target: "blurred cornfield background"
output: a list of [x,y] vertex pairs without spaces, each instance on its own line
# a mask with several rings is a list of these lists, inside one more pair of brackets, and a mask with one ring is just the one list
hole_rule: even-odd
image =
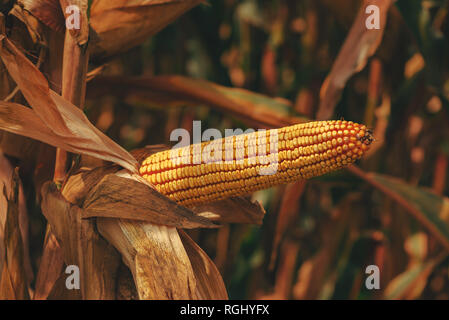
[[[449,114],[449,1],[439,0],[362,1],[358,0],[214,0],[198,4],[154,35],[131,49],[109,55],[102,52],[92,55],[89,65],[85,112],[92,123],[126,150],[140,149],[148,145],[169,144],[171,131],[179,127],[192,131],[192,120],[201,120],[202,130],[210,128],[269,128],[287,124],[290,119],[343,119],[365,124],[373,130],[376,141],[367,156],[353,167],[320,177],[255,193],[252,198],[262,204],[266,211],[261,224],[229,223],[218,229],[194,229],[185,231],[212,259],[223,277],[230,299],[449,299],[449,201],[448,197]],[[42,164],[38,159],[54,158],[54,150],[49,147],[43,148],[28,138],[19,146],[13,135],[2,132],[1,147],[10,160],[19,167],[29,216],[28,237],[31,273],[36,274],[40,264],[47,220],[41,215],[37,185],[52,178],[51,163]],[[367,31],[359,22],[367,17],[362,7],[376,2],[382,10],[382,31]],[[38,63],[39,49],[23,25],[12,39],[19,39],[32,61]],[[367,265],[377,265],[380,270],[380,290],[368,290],[365,285]],[[6,16],[14,1],[0,1],[2,11]],[[15,87],[2,85],[0,97],[5,98]]]

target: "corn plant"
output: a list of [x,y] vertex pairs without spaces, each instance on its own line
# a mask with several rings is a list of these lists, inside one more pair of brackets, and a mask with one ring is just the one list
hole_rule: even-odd
[[[302,1],[211,1],[208,5],[199,0],[136,1],[77,0],[0,0],[0,181],[3,191],[0,196],[0,299],[218,299],[239,298],[262,299],[391,299],[447,298],[447,273],[449,238],[447,187],[447,77],[448,27],[447,1],[416,1],[410,6],[406,0]],[[200,119],[207,126],[222,129],[239,127],[254,128],[258,131],[176,147],[169,146],[170,132],[179,127],[191,133],[193,121]],[[375,4],[379,9],[379,29],[366,29],[366,7]],[[380,273],[380,284],[371,287],[365,281],[374,265]]]

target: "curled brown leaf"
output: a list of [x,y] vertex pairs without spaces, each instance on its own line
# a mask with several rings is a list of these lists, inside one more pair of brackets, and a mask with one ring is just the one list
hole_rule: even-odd
[[162,225],[181,228],[211,228],[219,226],[211,221],[203,217],[196,215],[188,209],[173,202],[155,190],[146,185],[134,180],[120,177],[114,174],[110,174],[105,176],[98,184],[88,195],[84,202],[82,214],[83,218],[94,217],[101,217],[118,218],[150,222],[157,225]]
[[[317,120],[325,120],[331,117],[340,97],[342,91],[346,83],[352,75],[362,70],[366,65],[368,60],[376,51],[382,40],[386,24],[387,14],[394,0],[364,0],[347,37],[329,74],[322,85],[320,93],[320,103],[317,115]],[[380,20],[380,29],[368,29],[365,22],[369,16],[364,12],[369,5],[375,5],[379,8]]]
[[194,79],[182,76],[164,76],[135,78],[98,76],[88,84],[88,96],[100,96],[107,92],[122,97],[147,101],[150,105],[163,106],[193,106],[204,104],[233,115],[243,120],[250,125],[259,128],[275,128],[305,121],[305,118],[294,117],[288,116],[291,108],[291,103],[284,99],[270,98],[261,94],[254,93],[244,89],[224,87],[204,80]]
[[201,299],[227,300],[228,298],[227,292],[222,278],[216,266],[203,250],[183,231],[180,229],[179,234],[185,249],[189,257],[197,282],[196,298]]
[[[12,77],[31,106],[33,111],[13,105],[0,101],[1,111],[6,119],[2,117],[3,129],[40,140],[73,152],[90,155],[108,161],[116,163],[133,172],[137,172],[137,162],[130,154],[92,125],[82,111],[53,91],[49,89],[47,80],[42,74],[4,35],[0,35],[0,56]],[[20,117],[25,115],[27,116],[27,120],[32,122],[31,130],[27,130],[26,124]],[[51,134],[53,143],[41,139],[48,139]],[[8,123],[11,118],[16,122]],[[38,116],[33,118],[33,113]],[[21,125],[18,131],[17,125]],[[16,113],[20,112],[20,116]],[[42,133],[37,132],[42,130]]]

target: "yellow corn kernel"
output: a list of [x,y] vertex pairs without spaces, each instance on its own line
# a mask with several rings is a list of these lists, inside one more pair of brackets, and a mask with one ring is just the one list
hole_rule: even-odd
[[[368,149],[373,140],[372,132],[363,125],[341,120],[333,121],[317,121],[299,124],[282,128],[253,133],[213,141],[216,149],[203,151],[211,142],[206,142],[181,148],[176,153],[168,150],[154,154],[145,159],[140,169],[141,175],[153,184],[157,190],[180,204],[191,207],[207,202],[211,202],[230,197],[246,195],[258,190],[320,175],[339,169],[359,159]],[[209,159],[209,163],[197,163],[199,159]]]

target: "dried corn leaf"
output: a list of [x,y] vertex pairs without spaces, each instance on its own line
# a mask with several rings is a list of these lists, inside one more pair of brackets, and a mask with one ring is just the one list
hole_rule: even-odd
[[92,3],[90,20],[91,26],[98,40],[93,49],[93,54],[97,56],[110,56],[127,50],[141,43],[149,37],[155,34],[186,12],[203,1],[201,0],[117,0],[112,2],[107,0],[97,0]]
[[326,8],[335,19],[343,26],[347,29],[349,29],[355,17],[360,6],[363,2],[363,0],[347,0],[343,1],[327,0],[319,0]]
[[42,255],[36,280],[35,289],[33,300],[43,300],[47,299],[53,290],[55,284],[62,273],[63,261],[62,251],[56,238],[52,232],[47,232],[44,242],[43,254]]
[[[14,184],[13,180],[14,176],[14,170],[9,160],[4,155],[0,153],[0,190],[5,189],[5,192],[0,193],[0,269],[1,271],[6,257],[5,238],[6,224],[8,213],[8,208],[9,204],[7,195],[11,194]],[[19,179],[18,184],[18,197],[17,201],[18,215],[18,225],[22,242],[23,254],[23,266],[28,281],[32,281],[33,277],[32,269],[29,257],[28,234],[28,217],[25,198],[22,185]]]
[[293,295],[295,299],[303,300],[304,299],[318,299],[329,298],[333,291],[337,280],[337,275],[338,271],[334,267],[347,257],[344,250],[352,246],[354,239],[347,239],[355,225],[357,216],[354,216],[351,209],[354,205],[354,201],[358,198],[358,194],[351,194],[340,203],[334,218],[326,224],[322,232],[323,242],[319,251],[311,259],[307,260],[303,263],[298,271],[298,280],[293,289]]
[[[93,54],[95,58],[102,58],[123,52],[141,43],[158,32],[181,15],[203,1],[203,0],[118,0],[113,1],[105,0],[94,0],[90,9],[90,23]],[[64,11],[57,0],[19,0],[20,5],[47,26],[59,32],[64,32],[65,28]],[[87,40],[87,33],[84,15],[85,10],[80,10],[84,14],[81,23],[82,29],[79,33],[80,43]],[[66,8],[68,4],[78,4],[80,8],[85,8],[87,1],[73,0],[62,0],[62,7]]]
[[132,272],[140,299],[192,299],[196,298],[197,283],[192,266],[176,229],[171,227],[159,226],[121,219],[97,218],[97,227],[102,236],[115,246],[122,255],[123,260]]
[[52,231],[63,249],[64,255],[64,261],[69,264],[77,262],[76,232],[70,231],[72,228],[76,227],[76,215],[78,211],[76,207],[65,200],[58,190],[55,184],[48,182],[43,185],[42,192],[42,210],[44,215],[47,219],[52,227]]
[[4,235],[7,217],[8,207],[8,199],[7,195],[11,193],[12,179],[13,168],[7,158],[0,153],[0,187],[2,191],[5,187],[6,193],[1,191],[0,196],[0,271],[2,270],[3,264],[5,260],[5,240]]
[[61,272],[63,273],[59,273],[59,276],[55,282],[54,285],[46,298],[48,300],[80,300],[82,299],[81,290],[68,290],[66,286],[66,280],[68,276],[65,272]]
[[91,191],[99,182],[106,175],[114,173],[120,170],[120,167],[114,165],[105,166],[99,167],[92,169],[82,167],[78,169],[73,168],[66,180],[63,184],[62,189],[62,194],[66,200],[80,207],[82,207],[85,200],[87,196]]
[[[74,292],[68,293],[64,283],[59,283],[61,277],[67,278],[66,274],[62,272],[63,263],[63,259],[59,244],[52,232],[46,234],[46,238],[44,242],[44,250],[37,278],[34,299],[51,299],[60,297],[60,299],[74,299],[81,298],[81,293]],[[64,198],[71,203],[78,206],[82,206],[83,201],[88,193],[98,182],[105,174],[115,172],[121,169],[115,165],[109,166],[96,168],[91,170],[82,168],[77,170],[73,168],[73,172],[64,183],[61,192]]]
[[276,274],[276,280],[275,284],[274,291],[271,295],[262,297],[262,299],[275,299],[284,300],[289,298],[291,294],[292,286],[293,282],[294,274],[296,270],[296,264],[299,251],[301,245],[296,241],[288,240],[283,243],[281,251],[279,266],[278,266]]
[[295,183],[290,184],[285,187],[285,191],[282,200],[277,219],[277,221],[273,243],[270,262],[270,267],[273,267],[277,257],[278,249],[282,237],[287,229],[294,221],[295,215],[297,215],[299,211],[299,201],[305,189],[306,184],[306,180],[302,180]]
[[2,152],[7,155],[22,160],[30,159],[37,154],[40,148],[40,143],[32,139],[21,136],[7,132],[2,131],[0,134],[0,147]]
[[[5,259],[4,233],[7,215],[7,198],[5,194],[0,194],[0,270],[3,270],[3,266]],[[2,182],[1,186],[4,187],[4,185]]]
[[115,282],[119,261],[116,251],[95,232],[94,222],[90,220],[86,220],[82,219],[82,209],[69,203],[61,194],[54,183],[49,182],[43,185],[42,194],[42,211],[52,227],[52,230],[60,243],[64,254],[64,260],[67,265],[75,265],[79,267],[81,283],[80,282],[81,295],[83,299],[114,299],[116,291]]
[[265,211],[262,205],[258,201],[253,202],[243,197],[235,197],[211,203],[203,204],[192,209],[199,215],[213,221],[216,221],[222,223],[233,223],[254,224],[261,225],[265,215]]
[[155,77],[130,78],[122,77],[98,77],[90,82],[87,93],[92,97],[96,97],[106,93],[111,93],[123,97],[128,97],[145,101],[152,105],[164,107],[171,106],[196,106],[200,104],[204,104],[234,115],[245,121],[250,125],[257,127],[270,128],[275,128],[305,121],[307,119],[290,117],[291,103],[283,99],[275,99],[243,89],[225,87],[206,81],[180,76],[159,76]]
[[[5,64],[11,76],[16,82],[35,113],[41,119],[32,119],[33,124],[29,133],[23,132],[26,127],[22,121],[22,132],[15,132],[19,134],[35,138],[42,141],[43,134],[39,134],[35,131],[42,130],[42,122],[48,128],[43,131],[46,138],[52,132],[54,145],[70,151],[85,154],[116,163],[133,172],[137,172],[137,163],[131,155],[92,125],[82,111],[64,99],[53,91],[49,89],[47,80],[40,72],[4,35],[0,35],[0,56]],[[12,114],[11,105],[1,102],[2,109],[9,107],[7,116]],[[20,112],[31,118],[31,113],[26,111],[22,108]],[[8,130],[14,132],[14,126]],[[14,120],[22,120],[16,116]],[[7,121],[4,127],[8,127]]]
[[182,228],[208,228],[217,227],[217,225],[205,218],[196,215],[188,209],[179,205],[148,186],[132,179],[123,178],[113,174],[110,174],[105,176],[89,194],[84,202],[82,216],[83,218],[94,217],[100,217],[119,218],[145,221],[154,224]]
[[[84,149],[72,145],[66,144],[64,140],[49,129],[31,109],[18,104],[4,102],[0,101],[0,129],[19,135],[20,135],[38,140],[50,145],[61,148],[68,151],[76,153],[86,153]],[[92,154],[89,150],[88,154]],[[102,158],[102,156],[98,156],[98,157]]]
[[[368,59],[374,54],[381,43],[386,24],[388,10],[395,0],[365,0],[362,5],[347,37],[329,74],[322,85],[320,93],[320,103],[316,118],[320,120],[328,119],[332,116],[334,109],[338,102],[342,91],[346,83],[352,75],[362,70],[366,65]],[[368,5],[375,5],[379,8],[380,20],[380,29],[367,29],[366,22],[368,16],[365,12]]]
[[445,255],[428,261],[410,265],[405,272],[402,273],[389,282],[388,286],[385,289],[384,295],[385,299],[404,300],[411,300],[418,299],[427,285],[428,279],[434,269],[447,255]]
[[18,4],[47,26],[59,32],[63,33],[65,29],[64,11],[61,8],[59,0],[17,0]]
[[13,300],[24,299],[19,297],[18,297],[16,292],[16,288],[14,287],[13,278],[14,275],[9,272],[9,270],[8,265],[4,265],[0,274],[0,299],[3,300]]
[[[2,72],[0,72],[0,100],[4,100],[9,97],[10,97],[11,93],[15,90],[15,86],[14,84],[8,75],[8,73],[3,71],[5,68],[4,64],[0,61],[0,70],[2,70]],[[0,35],[2,32],[2,27],[4,27],[4,17],[0,12]]]
[[11,103],[0,101],[0,128],[3,130],[44,142],[51,145],[63,148],[69,151],[73,151],[77,149],[68,145],[48,128],[45,124],[31,109],[19,104]]
[[[24,267],[28,282],[33,281],[34,277],[30,260],[29,245],[29,221],[28,216],[27,205],[24,190],[22,183],[19,178],[18,183],[18,219],[22,242],[23,250],[23,259]],[[0,170],[2,170],[2,174],[0,176],[1,177],[7,172],[11,173],[11,176],[14,177],[13,173],[13,169],[11,165],[8,160],[8,162],[10,169],[3,171],[6,167],[0,165]],[[2,159],[0,162],[5,160],[7,159]],[[6,191],[10,188],[6,187]]]
[[29,299],[27,278],[24,266],[24,251],[19,222],[19,177],[16,169],[13,176],[9,194],[6,193],[6,187],[3,185],[2,191],[5,195],[7,199],[7,213],[4,230],[4,257],[0,257],[5,260],[2,267],[0,282],[0,299]]
[[199,299],[212,299],[217,300],[219,299],[223,300],[228,299],[227,291],[221,276],[216,266],[203,250],[184,232],[180,229],[179,234],[185,249],[189,257],[197,282],[197,288],[196,297]]
[[365,173],[355,166],[350,166],[349,170],[382,192],[387,196],[394,200],[405,209],[420,223],[439,240],[442,245],[449,249],[449,199],[435,194],[430,190],[423,188],[412,186],[399,179],[383,175],[372,173]]
[[11,15],[15,17],[19,20],[25,25],[27,30],[30,37],[34,43],[43,43],[43,29],[38,19],[31,14],[26,10],[25,10],[19,5],[15,4],[9,13]]

